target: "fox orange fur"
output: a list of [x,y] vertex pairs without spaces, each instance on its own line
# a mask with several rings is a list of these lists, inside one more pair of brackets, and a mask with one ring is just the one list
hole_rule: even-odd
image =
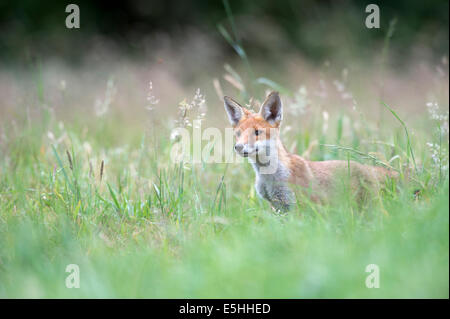
[[235,150],[238,155],[249,158],[256,173],[256,180],[255,187],[258,195],[269,201],[276,210],[287,211],[295,202],[295,194],[292,188],[296,185],[304,191],[313,201],[322,202],[335,194],[339,187],[339,182],[344,177],[349,177],[351,190],[360,198],[370,189],[375,190],[382,186],[386,177],[396,177],[397,173],[384,168],[365,165],[352,161],[333,160],[329,161],[309,161],[296,154],[289,153],[281,142],[279,131],[283,113],[281,100],[277,92],[271,92],[262,104],[259,112],[255,113],[243,107],[231,98],[224,96],[224,104],[230,121],[234,129],[236,139]]

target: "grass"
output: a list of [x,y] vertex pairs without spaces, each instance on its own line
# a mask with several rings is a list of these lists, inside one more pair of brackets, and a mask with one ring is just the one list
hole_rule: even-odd
[[[403,171],[414,146],[422,168],[416,175],[417,183],[405,180],[380,194],[375,202],[359,208],[350,196],[341,196],[328,205],[316,205],[302,198],[297,208],[286,215],[275,215],[267,204],[256,197],[253,187],[253,173],[248,164],[175,164],[170,161],[170,130],[162,128],[154,137],[135,135],[125,147],[114,144],[115,126],[96,124],[99,131],[88,136],[92,149],[87,148],[82,137],[83,125],[75,121],[70,128],[58,127],[56,118],[40,122],[38,117],[17,129],[11,126],[0,156],[0,297],[63,298],[81,297],[194,298],[240,297],[245,298],[387,298],[426,297],[448,298],[449,242],[448,203],[448,175],[442,178],[442,167],[436,167],[425,149],[421,149],[427,135],[416,134],[413,140],[393,132],[401,132],[406,126],[388,128],[385,136],[399,136],[388,141],[393,146],[364,144],[360,139],[367,134],[375,139],[382,138],[378,131],[353,130],[352,136],[342,137],[342,125],[339,118],[330,127],[336,126],[336,133],[320,133],[321,121],[313,121],[318,128],[310,130],[311,137],[321,141],[339,140],[341,145],[354,145],[349,147],[318,148],[312,152],[312,159],[334,158],[358,160],[370,164],[378,164],[369,151],[376,149],[388,158],[398,156],[389,164]],[[81,287],[76,289],[65,288],[66,267],[69,263],[80,266]],[[380,289],[367,289],[365,267],[376,263],[380,269]],[[59,144],[44,138],[49,129],[56,135],[66,134],[68,138]],[[413,196],[416,185],[423,185],[419,198]],[[299,130],[292,139],[301,141],[303,134]],[[115,119],[106,117],[100,120],[114,123]]]
[[[171,138],[172,119],[157,109],[171,109],[150,92],[146,99],[151,105],[151,128],[145,132],[137,128],[142,121],[137,112],[133,123],[108,109],[116,94],[115,82],[110,80],[96,116],[81,108],[78,101],[89,91],[88,84],[79,86],[79,95],[70,105],[70,92],[63,92],[63,99],[50,100],[44,75],[40,62],[35,69],[35,94],[26,93],[37,110],[32,116],[19,107],[14,120],[0,119],[0,261],[0,298],[357,298],[449,298],[449,225],[448,132],[443,134],[442,121],[423,117],[411,127],[402,118],[402,112],[383,99],[380,111],[384,116],[378,125],[366,116],[367,109],[341,108],[338,113],[320,105],[348,105],[331,94],[328,101],[321,98],[314,100],[303,89],[297,92],[266,77],[257,77],[239,38],[236,25],[228,1],[223,0],[231,33],[220,23],[217,29],[240,57],[247,74],[245,80],[227,63],[224,78],[249,105],[267,88],[279,90],[285,99],[282,137],[289,149],[294,144],[297,153],[306,155],[312,160],[340,159],[387,167],[400,172],[401,181],[391,184],[364,205],[358,205],[348,191],[346,179],[342,177],[342,192],[328,204],[318,205],[305,198],[298,198],[298,205],[286,215],[275,214],[267,203],[257,197],[253,186],[254,175],[248,163],[211,164],[173,163],[169,156],[175,142]],[[182,100],[176,124],[184,127],[192,121],[190,111],[201,107],[203,97],[198,90],[193,101]],[[66,289],[66,266],[74,263],[80,268],[80,289]],[[377,264],[380,270],[380,288],[366,288],[366,266]],[[225,111],[219,106],[200,118],[215,127],[214,119],[226,119]],[[383,52],[383,68],[394,26],[391,23]],[[132,75],[126,74],[124,81],[118,75],[118,96]],[[125,100],[131,112],[136,105],[129,98],[142,92],[132,91]],[[69,114],[61,117],[53,111],[58,103]],[[338,93],[342,96],[349,93],[344,86]],[[216,79],[216,90],[222,92],[220,81]],[[358,102],[364,101],[364,95],[358,92]],[[315,105],[304,114],[308,104]]]

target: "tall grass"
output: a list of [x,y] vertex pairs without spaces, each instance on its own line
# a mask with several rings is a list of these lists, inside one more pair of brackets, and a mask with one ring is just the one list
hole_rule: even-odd
[[[170,126],[152,122],[151,134],[136,131],[135,125],[107,112],[115,93],[113,81],[108,82],[104,111],[92,121],[83,113],[81,119],[62,125],[58,117],[45,106],[40,117],[8,122],[4,119],[0,149],[0,297],[63,298],[79,297],[198,298],[234,297],[251,298],[364,298],[449,297],[449,241],[448,114],[446,132],[442,132],[441,122],[424,118],[415,128],[408,127],[400,115],[386,104],[385,113],[398,119],[401,126],[385,124],[378,127],[358,109],[359,119],[353,119],[349,109],[342,109],[337,116],[330,116],[321,108],[310,109],[306,119],[292,113],[304,112],[308,97],[303,90],[296,92],[291,85],[277,83],[266,77],[256,77],[237,34],[237,29],[228,2],[224,1],[233,36],[221,25],[218,29],[243,60],[248,79],[243,78],[229,65],[225,65],[226,79],[250,105],[259,96],[254,93],[268,88],[280,90],[284,96],[286,117],[282,127],[283,141],[296,152],[314,160],[339,159],[389,167],[401,173],[399,184],[387,185],[386,189],[364,205],[359,205],[352,196],[346,179],[342,178],[341,192],[327,204],[316,204],[304,197],[297,198],[297,206],[286,215],[277,214],[254,193],[254,176],[249,164],[172,163],[170,156],[172,145]],[[192,102],[181,101],[177,125],[189,125],[188,111],[203,106],[203,97],[198,90]],[[80,266],[80,289],[70,289],[65,287],[66,267],[69,263]],[[366,267],[371,263],[380,267],[380,288],[366,288]],[[45,93],[38,67],[36,103],[43,106]],[[151,96],[149,110],[171,107]],[[219,106],[205,116],[227,119]],[[411,180],[408,173],[411,161],[416,173]],[[126,133],[128,140],[124,146],[117,137]],[[427,141],[437,148],[430,152]],[[437,129],[440,134],[429,134]]]
[[[158,136],[159,151],[156,155],[151,148],[129,148],[120,153],[106,148],[103,159],[95,150],[89,160],[80,138],[81,127],[73,127],[69,133],[71,146],[54,145],[25,131],[19,136],[12,136],[1,161],[0,208],[0,296],[5,297],[338,297],[448,297],[448,178],[431,180],[440,174],[430,160],[421,159],[425,169],[418,177],[426,188],[418,199],[413,196],[414,186],[404,181],[396,189],[379,194],[379,202],[359,208],[350,196],[341,196],[328,205],[317,205],[301,198],[297,208],[283,216],[274,214],[267,204],[256,197],[253,188],[253,176],[247,164],[209,164],[187,167],[169,162],[169,131]],[[371,289],[365,287],[365,266],[373,263],[379,265],[381,274],[381,288]],[[80,265],[81,286],[78,290],[65,288],[65,267],[69,264]],[[329,152],[333,158],[346,158],[338,148]],[[347,156],[364,161],[360,154],[349,152]],[[359,132],[355,131],[350,140],[359,139]],[[407,152],[408,145],[394,145]],[[420,148],[418,140],[412,140],[411,145]],[[102,144],[104,138],[99,135],[97,143]],[[168,165],[152,166],[154,161]],[[318,149],[311,156],[321,156]],[[114,136],[105,130],[103,136]],[[140,167],[138,175],[132,167]]]

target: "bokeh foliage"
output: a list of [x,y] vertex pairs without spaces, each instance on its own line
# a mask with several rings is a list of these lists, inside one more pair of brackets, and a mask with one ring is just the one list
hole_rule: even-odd
[[[196,28],[214,37],[219,37],[216,24],[226,22],[227,18],[222,1],[196,1],[192,0],[180,1],[145,1],[139,0],[116,2],[79,0],[74,2],[80,6],[81,16],[81,29],[68,31],[65,27],[65,6],[74,1],[41,1],[24,0],[20,1],[1,1],[0,6],[0,57],[9,61],[24,61],[40,56],[57,56],[69,61],[78,61],[86,44],[100,37],[120,43],[120,49],[127,54],[139,54],[142,49],[141,37],[161,33],[182,33],[191,28]],[[420,39],[438,55],[448,52],[448,1],[443,0],[425,1],[377,1],[381,11],[381,29],[368,31],[364,26],[366,2],[357,0],[322,1],[262,0],[241,1],[231,0],[230,5],[232,11],[242,24],[256,20],[264,24],[276,26],[280,35],[294,47],[310,58],[319,60],[329,55],[331,50],[336,50],[339,46],[339,38],[345,38],[353,44],[353,49],[363,54],[370,54],[374,49],[372,42],[376,40],[382,41],[390,22],[397,19],[395,50],[399,50],[398,56],[402,57],[409,52],[411,46]],[[267,50],[271,43],[263,43],[256,41],[244,33],[240,35],[244,38],[246,48],[251,51]],[[265,29],[261,28],[260,32],[264,33]],[[231,53],[230,49],[224,46]]]

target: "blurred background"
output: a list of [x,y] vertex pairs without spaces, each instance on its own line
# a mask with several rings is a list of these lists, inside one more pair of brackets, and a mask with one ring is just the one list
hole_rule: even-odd
[[[1,1],[0,8],[0,92],[2,96],[0,111],[3,117],[25,114],[25,107],[31,115],[39,108],[32,106],[43,103],[62,116],[70,114],[72,119],[83,110],[93,113],[96,105],[105,100],[106,90],[117,92],[108,104],[121,118],[135,124],[148,114],[146,107],[149,83],[152,82],[152,95],[166,107],[156,108],[153,117],[166,116],[176,119],[178,103],[185,98],[192,98],[196,89],[201,88],[209,108],[221,108],[220,94],[233,95],[244,103],[251,103],[250,98],[262,99],[267,90],[277,89],[287,98],[297,99],[292,104],[300,109],[292,112],[297,116],[309,107],[328,111],[353,109],[357,105],[380,122],[380,99],[407,111],[406,119],[426,113],[425,104],[429,101],[448,101],[448,91],[444,88],[448,82],[448,1],[378,1],[381,22],[379,30],[365,28],[367,1],[346,0],[332,1],[294,1],[290,0],[268,1],[151,1],[135,0],[117,3],[79,0],[81,29],[67,29],[65,8],[72,1]],[[225,126],[225,117],[220,116],[214,125]]]
[[[198,34],[218,46],[214,59],[224,58],[233,54],[232,48],[226,45],[217,30],[217,24],[229,24],[223,1],[152,1],[136,0],[113,3],[105,1],[40,1],[24,0],[19,1],[3,1],[0,5],[0,53],[3,60],[24,63],[41,56],[60,58],[73,63],[80,62],[87,51],[101,48],[111,50],[117,54],[131,54],[137,57],[146,57],[156,48],[170,45],[168,39],[182,43],[178,49],[182,51],[187,41],[193,41]],[[249,54],[259,56],[275,55],[289,51],[298,52],[317,63],[342,49],[344,44],[347,51],[354,50],[354,55],[372,55],[383,40],[390,22],[395,18],[398,22],[395,29],[395,43],[391,48],[400,60],[430,51],[438,56],[448,52],[448,1],[443,0],[425,1],[376,1],[381,9],[381,28],[368,30],[364,26],[365,8],[371,1],[345,0],[300,1],[284,0],[275,1],[261,0],[240,1],[230,0],[229,6],[236,20],[241,40]],[[64,8],[71,3],[77,3],[81,12],[81,29],[67,31],[64,21],[67,15]],[[423,46],[414,48],[419,43]]]

